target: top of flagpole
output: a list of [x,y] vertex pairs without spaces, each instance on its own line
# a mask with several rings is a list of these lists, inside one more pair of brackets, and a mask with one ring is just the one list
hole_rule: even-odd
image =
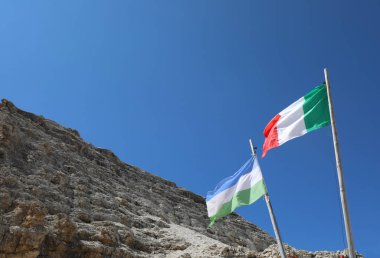
[[251,139],[249,139],[250,146],[251,148],[252,156],[256,156],[256,149],[258,148],[254,147],[253,143]]

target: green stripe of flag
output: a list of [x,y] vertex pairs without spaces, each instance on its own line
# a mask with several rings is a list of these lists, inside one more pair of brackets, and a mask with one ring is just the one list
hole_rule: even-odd
[[330,124],[330,118],[327,93],[326,85],[322,84],[314,89],[304,96],[305,101],[303,105],[304,117],[305,126],[308,132],[312,131]]

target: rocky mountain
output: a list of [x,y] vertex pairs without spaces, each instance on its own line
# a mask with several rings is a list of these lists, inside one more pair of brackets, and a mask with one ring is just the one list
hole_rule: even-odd
[[[84,141],[76,130],[66,128],[48,119],[20,110],[7,100],[3,100],[0,106],[0,258],[19,257],[31,258],[36,257],[227,257],[279,257],[274,245],[275,241],[269,234],[234,213],[207,229],[208,220],[204,198],[178,186],[174,183],[158,177],[134,166],[123,163],[109,150],[98,148]],[[301,257],[337,257],[334,253],[317,254],[304,252]],[[302,254],[300,252],[287,246],[288,255]]]

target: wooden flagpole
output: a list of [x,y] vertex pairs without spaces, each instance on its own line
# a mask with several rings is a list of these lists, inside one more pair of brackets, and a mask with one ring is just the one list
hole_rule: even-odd
[[356,258],[356,257],[352,235],[351,224],[350,220],[345,188],[342,165],[341,162],[339,145],[338,140],[335,120],[333,107],[331,98],[331,94],[327,68],[324,69],[325,80],[327,91],[329,108],[330,114],[331,124],[333,139],[335,155],[337,171],[340,191],[341,204],[342,206],[344,221],[346,237],[347,242],[348,246],[349,256],[351,258]]
[[[280,254],[282,258],[286,258],[285,250],[284,249],[281,238],[277,223],[273,210],[272,206],[270,201],[269,194],[266,192],[264,196],[268,209],[270,216],[270,217],[275,234],[279,250]],[[256,151],[254,147],[251,139],[249,139],[250,147],[251,147],[252,155],[256,160],[257,158]]]

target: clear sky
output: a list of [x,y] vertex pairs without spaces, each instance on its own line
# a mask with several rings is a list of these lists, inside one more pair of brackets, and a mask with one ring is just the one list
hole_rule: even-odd
[[[233,174],[250,156],[248,140],[251,136],[261,152],[264,127],[274,115],[324,81],[323,68],[329,69],[355,246],[367,257],[380,257],[380,217],[379,196],[380,167],[378,159],[380,140],[376,132],[380,126],[377,100],[380,94],[380,1],[270,1],[221,1],[147,1],[143,0],[129,1],[20,1],[0,1],[0,95],[11,100],[20,108],[39,114],[79,131],[85,140],[97,146],[113,150],[123,161],[135,165],[204,196],[222,179]],[[345,248],[344,234],[332,141],[331,127],[325,127],[270,151],[260,162],[284,241],[297,248],[311,250],[336,250]],[[239,208],[237,213],[274,235],[264,200],[250,206]]]

